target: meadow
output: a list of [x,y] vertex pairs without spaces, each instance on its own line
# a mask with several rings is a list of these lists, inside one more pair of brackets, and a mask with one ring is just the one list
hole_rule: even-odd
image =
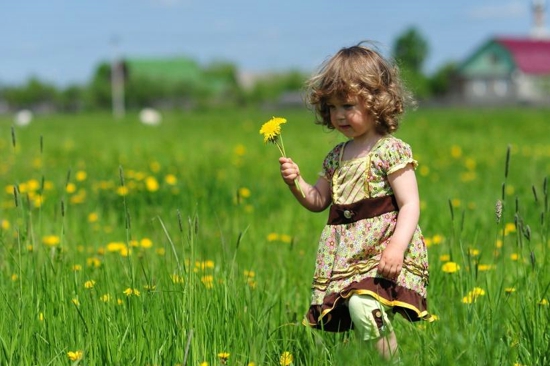
[[[324,156],[342,137],[313,124],[308,110],[242,110],[167,113],[159,126],[142,125],[134,113],[117,122],[108,114],[57,115],[37,116],[29,126],[15,126],[10,116],[0,117],[0,314],[0,365],[8,365],[336,365],[385,365],[366,347],[357,343],[353,333],[332,334],[314,331],[300,324],[308,305],[318,237],[328,213],[311,213],[298,205],[279,176],[277,147],[264,144],[258,128],[274,115],[288,118],[282,130],[286,152],[300,165],[303,177],[310,182],[316,180]],[[417,171],[422,211],[420,222],[430,252],[429,308],[436,321],[413,324],[396,317],[395,326],[403,365],[550,365],[550,301],[548,180],[550,171],[549,109],[421,109],[408,113],[396,135],[409,143],[419,164]]]

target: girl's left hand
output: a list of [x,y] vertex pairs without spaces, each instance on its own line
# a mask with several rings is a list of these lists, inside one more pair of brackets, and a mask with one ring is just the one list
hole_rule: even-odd
[[389,279],[396,279],[401,272],[403,264],[404,254],[399,248],[396,248],[389,245],[382,253],[378,267],[378,273],[383,276]]

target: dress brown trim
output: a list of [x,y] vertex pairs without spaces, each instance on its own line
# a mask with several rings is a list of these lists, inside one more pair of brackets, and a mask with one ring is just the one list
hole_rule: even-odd
[[354,294],[366,294],[372,296],[382,303],[393,308],[391,311],[401,314],[404,318],[412,322],[423,320],[432,321],[431,317],[427,310],[427,300],[414,291],[400,286],[395,285],[392,281],[381,278],[373,278],[369,277],[358,282],[354,282],[340,292],[330,294],[323,299],[323,304],[319,305],[312,305],[306,315],[303,324],[319,329],[331,332],[341,332],[353,329],[353,324],[351,320],[347,306],[345,300]]
[[331,204],[327,225],[332,225],[349,224],[364,219],[376,217],[389,212],[398,211],[398,207],[396,199],[394,195],[373,198],[366,198],[350,204]]

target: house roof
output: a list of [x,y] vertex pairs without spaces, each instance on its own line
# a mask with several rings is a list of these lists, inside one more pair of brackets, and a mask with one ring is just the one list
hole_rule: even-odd
[[509,51],[518,69],[527,74],[550,74],[550,39],[509,38],[501,37],[494,40]]

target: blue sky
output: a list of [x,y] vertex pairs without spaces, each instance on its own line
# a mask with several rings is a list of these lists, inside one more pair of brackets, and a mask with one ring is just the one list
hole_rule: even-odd
[[392,1],[350,0],[337,2],[333,0],[282,0],[276,1],[242,0],[30,0],[26,1],[4,1],[0,9],[0,85],[23,83],[32,75],[59,86],[87,83],[99,62],[110,60],[115,53],[130,58],[142,58],[185,55],[203,64],[218,60],[230,61],[236,64],[240,70],[250,72],[279,71],[293,68],[308,72],[312,71],[324,60],[343,46],[349,46],[366,39],[377,41],[389,53],[396,37],[411,26],[416,27],[428,42],[430,49],[425,68],[429,74],[447,61],[462,61],[479,45],[494,35],[524,36],[529,34],[532,22],[529,0],[470,0],[438,1],[434,0]]

